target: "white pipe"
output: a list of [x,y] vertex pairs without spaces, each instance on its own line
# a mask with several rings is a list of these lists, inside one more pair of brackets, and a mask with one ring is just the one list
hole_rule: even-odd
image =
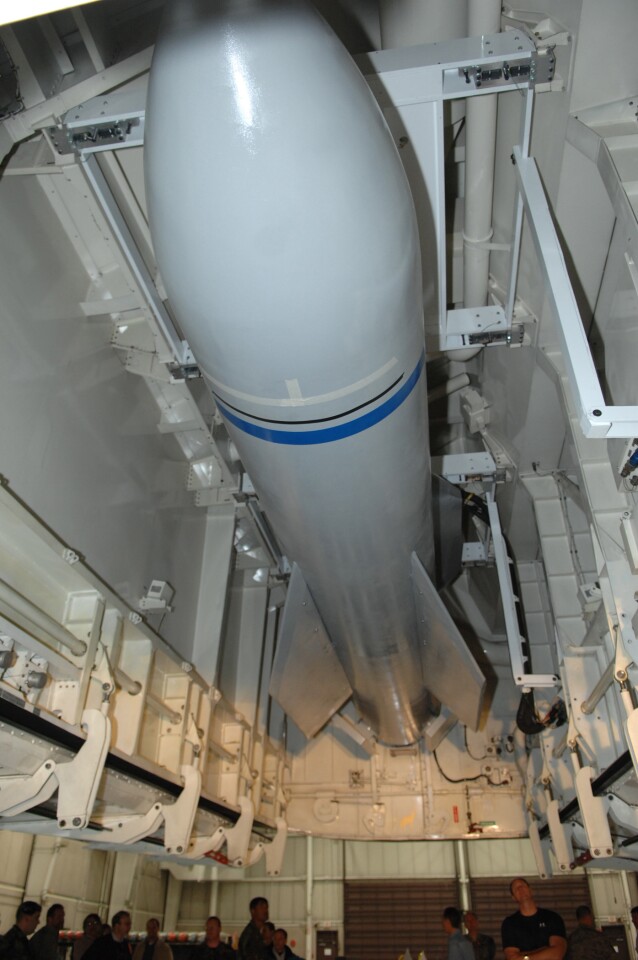
[[[465,214],[464,235],[464,307],[485,306],[487,298],[489,262],[489,250],[479,245],[489,242],[492,235],[492,214],[497,104],[497,95],[483,95],[466,99],[466,108]],[[500,32],[501,0],[468,0],[468,31],[470,36],[479,36]]]
[[147,693],[145,702],[147,706],[159,715],[163,717],[171,723],[177,725],[182,722],[182,715],[172,709],[160,699],[151,693]]
[[29,600],[0,578],[0,601],[7,611],[8,618],[13,620],[11,613],[17,614],[20,621],[26,621],[26,630],[33,633],[36,638],[50,645],[53,640],[70,650],[73,655],[80,656],[85,655],[87,647],[86,643],[73,635],[44,611]]
[[605,694],[613,682],[615,673],[615,662],[613,659],[608,665],[589,695],[581,704],[581,712],[586,715],[593,713],[600,700]]
[[459,885],[459,895],[461,910],[466,911],[471,909],[471,901],[469,889],[470,883],[467,854],[466,841],[458,839],[455,843],[455,848],[457,868],[457,874]]
[[386,49],[424,43],[440,42],[464,36],[467,29],[466,0],[400,0],[380,0],[379,9],[382,48]]
[[[119,668],[113,669],[113,676],[116,684],[123,690],[131,695],[138,695],[142,688],[141,683],[133,679],[127,674]],[[175,722],[181,721],[181,714],[178,719],[180,720]]]

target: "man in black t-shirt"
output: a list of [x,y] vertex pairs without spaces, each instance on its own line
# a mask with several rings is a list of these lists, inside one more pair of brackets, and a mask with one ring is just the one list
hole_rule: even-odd
[[562,918],[555,912],[537,907],[530,886],[524,878],[515,878],[510,885],[510,893],[518,905],[518,911],[504,919],[502,926],[502,938],[505,960],[539,960],[563,960],[567,948],[566,931]]

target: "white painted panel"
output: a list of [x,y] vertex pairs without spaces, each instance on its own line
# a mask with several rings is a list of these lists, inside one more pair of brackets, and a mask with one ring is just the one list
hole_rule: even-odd
[[385,842],[368,843],[362,842],[347,842],[345,846],[346,852],[346,869],[345,874],[348,879],[393,878],[415,877],[424,878],[449,877],[455,875],[454,849],[452,843],[435,841],[427,842],[404,841],[399,843]]
[[535,875],[537,871],[531,845],[528,838],[493,841],[473,841],[468,844],[468,860],[470,876],[477,877]]
[[22,900],[32,846],[34,841],[33,837],[27,835],[4,831],[0,835],[0,861],[3,865],[2,876],[0,883],[0,931],[4,932],[13,924],[17,907]]
[[195,667],[207,681],[212,682],[216,679],[221,640],[223,619],[225,610],[227,586],[233,552],[234,514],[234,506],[218,507],[210,513],[206,520],[206,529],[192,658]]
[[192,506],[184,486],[185,473],[171,469],[182,459],[174,437],[157,434],[158,410],[142,380],[127,373],[110,344],[112,321],[84,318],[78,305],[86,299],[90,280],[34,177],[0,181],[0,216],[4,225],[0,241],[0,285],[4,291],[0,311],[0,434],[3,438],[2,471],[14,490],[124,597],[135,604],[153,578],[168,580],[175,589],[175,612],[166,616],[162,631],[189,655],[195,615],[205,517]]

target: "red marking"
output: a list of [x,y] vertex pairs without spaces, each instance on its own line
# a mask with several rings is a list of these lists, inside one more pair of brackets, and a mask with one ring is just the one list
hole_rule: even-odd
[[454,823],[459,823],[459,813],[458,806],[454,805],[453,808],[453,819]]
[[225,865],[229,865],[230,863],[229,859],[223,853],[212,851],[205,853],[204,855],[209,858],[221,863]]

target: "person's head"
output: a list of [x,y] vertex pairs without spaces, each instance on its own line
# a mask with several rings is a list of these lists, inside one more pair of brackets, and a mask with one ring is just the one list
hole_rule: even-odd
[[521,877],[517,877],[512,880],[509,887],[512,898],[519,904],[520,904],[526,901],[532,901],[533,897],[531,889],[527,881]]
[[275,927],[274,923],[268,921],[264,923],[262,930],[262,937],[266,946],[269,947],[273,943],[273,939],[275,931]]
[[65,911],[63,905],[56,903],[47,909],[46,920],[47,925],[59,931],[63,929],[65,917]]
[[476,914],[471,911],[466,911],[464,915],[464,920],[465,926],[471,939],[476,939],[478,932],[478,920]]
[[451,934],[456,930],[460,930],[461,920],[461,913],[456,907],[450,906],[443,911],[442,920],[443,929],[446,933]]
[[250,902],[249,908],[250,910],[251,918],[261,929],[266,921],[269,919],[269,914],[268,901],[262,897],[255,897]]
[[27,936],[33,933],[37,927],[39,922],[41,911],[41,905],[36,902],[27,900],[21,903],[17,909],[16,914],[16,924],[22,931]]
[[210,916],[206,922],[206,940],[213,945],[217,945],[219,943],[221,931],[221,920],[216,916]]
[[274,931],[273,940],[273,944],[274,948],[277,953],[283,953],[287,943],[287,931],[282,928],[278,928]]
[[635,927],[638,929],[638,906],[634,906],[631,910],[631,915],[632,923],[633,921]]
[[95,939],[102,934],[102,922],[98,914],[92,913],[84,917],[83,926],[83,930],[84,934],[92,939]]
[[146,924],[146,928],[147,936],[148,941],[154,943],[158,940],[160,928],[160,924],[158,919],[154,918],[149,918]]
[[111,923],[111,935],[117,940],[123,940],[129,933],[131,926],[131,917],[129,911],[122,910],[113,915]]
[[579,924],[579,925],[591,928],[594,928],[594,919],[593,914],[589,906],[585,905],[577,907],[576,914],[576,918]]

